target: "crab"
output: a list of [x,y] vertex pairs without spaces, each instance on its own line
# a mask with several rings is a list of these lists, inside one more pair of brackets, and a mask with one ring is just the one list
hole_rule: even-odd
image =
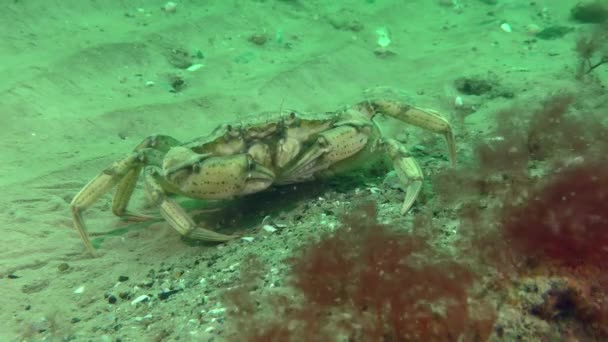
[[224,234],[199,226],[170,195],[175,194],[192,198],[207,200],[229,199],[262,191],[270,187],[310,181],[350,170],[382,155],[388,156],[406,192],[401,208],[401,214],[407,213],[417,198],[423,182],[423,173],[419,165],[403,144],[394,139],[383,137],[373,118],[380,113],[444,136],[447,142],[450,162],[455,166],[456,152],[453,133],[449,122],[435,111],[411,106],[400,101],[381,99],[364,101],[339,111],[317,114],[306,114],[294,111],[282,111],[255,116],[236,124],[225,124],[218,127],[209,135],[183,143],[167,135],[154,135],[146,138],[127,156],[115,162],[86,184],[73,199],[70,206],[73,221],[88,252],[95,257],[96,251],[89,238],[82,213],[113,188],[117,188],[112,201],[112,211],[117,216],[133,220],[148,220],[149,216],[128,211],[127,206],[143,170],[146,196],[159,208],[160,214],[179,234],[192,239],[217,242],[226,242],[238,236]]

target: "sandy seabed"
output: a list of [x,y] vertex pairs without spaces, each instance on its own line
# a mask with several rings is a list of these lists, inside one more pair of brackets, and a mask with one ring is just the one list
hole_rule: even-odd
[[[584,25],[569,22],[569,8],[574,1],[500,1],[493,6],[482,1],[462,0],[459,6],[444,6],[438,1],[218,1],[179,1],[175,13],[162,10],[163,2],[145,1],[9,1],[0,13],[0,130],[1,188],[0,283],[2,290],[0,328],[3,341],[33,340],[124,341],[176,340],[223,341],[222,329],[230,323],[222,314],[218,291],[234,282],[234,269],[248,254],[256,254],[268,263],[279,280],[288,253],[304,239],[319,232],[319,222],[333,221],[348,197],[318,186],[295,195],[279,192],[289,203],[266,196],[255,206],[242,201],[226,205],[227,215],[245,216],[254,223],[238,230],[254,238],[253,242],[235,241],[221,246],[186,243],[165,221],[135,223],[122,221],[111,214],[111,195],[106,195],[86,213],[87,224],[101,255],[90,259],[70,219],[69,202],[85,183],[152,133],[167,134],[185,141],[212,131],[216,126],[256,112],[291,108],[311,112],[332,111],[373,96],[389,96],[423,107],[434,108],[454,122],[457,138],[487,129],[492,113],[514,103],[528,103],[560,89],[575,89],[575,32],[553,40],[540,40],[529,34],[526,25],[562,25],[584,31]],[[512,96],[470,96],[458,93],[454,80],[472,76],[490,79]],[[371,196],[384,187],[391,201],[380,209],[384,219],[409,220],[398,215],[401,192],[383,184],[359,184]],[[436,153],[424,157],[431,170],[448,167],[444,142],[437,139]],[[479,110],[460,123],[454,111],[455,96],[461,96],[465,104],[479,104]],[[176,285],[181,290],[164,299],[154,298],[143,305],[131,305],[132,300],[144,294],[154,295]],[[152,215],[155,210],[147,206],[140,183],[131,207]],[[392,40],[386,51],[377,50],[378,28],[386,28]],[[259,229],[265,216],[283,232],[271,233]],[[399,135],[406,125],[385,125],[385,134]],[[459,155],[471,150],[467,139],[457,140]],[[426,133],[413,129],[414,138],[424,142]],[[500,28],[507,21],[513,32]]]

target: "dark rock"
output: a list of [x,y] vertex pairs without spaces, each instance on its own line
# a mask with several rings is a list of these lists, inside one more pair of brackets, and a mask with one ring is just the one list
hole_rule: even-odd
[[158,296],[159,299],[161,300],[165,300],[171,296],[172,295],[176,293],[181,291],[180,289],[176,289],[174,290],[164,291],[159,293]]
[[575,20],[584,23],[602,23],[608,21],[608,5],[600,1],[594,1],[592,2],[587,2],[579,3],[571,9],[571,17]]
[[256,45],[261,46],[265,44],[268,40],[268,35],[264,33],[258,33],[256,34],[251,34],[253,35],[249,36],[248,41]]
[[455,80],[454,83],[457,90],[462,93],[468,95],[482,95],[487,93],[491,91],[494,87],[494,83],[485,79],[477,78],[462,77]]
[[539,39],[545,40],[549,40],[558,39],[563,37],[567,34],[573,31],[573,28],[564,26],[549,26],[539,32],[536,36]]

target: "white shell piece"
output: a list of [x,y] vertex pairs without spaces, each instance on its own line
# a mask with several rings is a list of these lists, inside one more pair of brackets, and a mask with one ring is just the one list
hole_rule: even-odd
[[501,30],[507,33],[511,33],[512,32],[512,28],[508,23],[504,23],[500,25]]
[[131,302],[131,305],[135,305],[143,301],[145,301],[149,299],[150,297],[147,295],[142,295],[138,297]]
[[202,64],[194,64],[190,66],[187,69],[187,71],[193,72],[198,70],[203,67],[205,66]]
[[267,232],[271,233],[276,231],[277,229],[271,225],[265,225],[261,228]]
[[456,96],[454,102],[454,106],[457,108],[459,108],[463,107],[464,103],[464,101],[462,97],[460,96]]

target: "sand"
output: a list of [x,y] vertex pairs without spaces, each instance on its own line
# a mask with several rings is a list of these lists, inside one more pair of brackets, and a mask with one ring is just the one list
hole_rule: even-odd
[[[254,206],[248,202],[227,203],[229,216],[244,213],[250,222],[245,227],[233,222],[231,228],[255,238],[253,242],[237,241],[221,246],[186,243],[164,222],[125,223],[110,213],[111,194],[106,196],[85,213],[89,232],[96,234],[100,257],[89,258],[71,221],[68,204],[84,184],[151,134],[163,133],[184,141],[210,132],[218,125],[257,112],[290,108],[311,112],[332,111],[373,96],[392,96],[412,104],[438,110],[454,122],[455,78],[474,75],[495,80],[515,98],[463,96],[465,104],[483,104],[477,112],[455,127],[458,134],[486,129],[488,114],[513,103],[525,103],[563,88],[575,88],[575,32],[554,40],[537,40],[526,31],[525,25],[566,25],[582,31],[585,26],[568,21],[569,7],[575,1],[499,1],[496,5],[464,0],[457,7],[433,1],[197,1],[180,1],[174,13],[164,12],[160,1],[7,1],[0,13],[0,126],[1,193],[0,278],[1,289],[0,340],[148,341],[153,340],[222,340],[222,327],[230,323],[209,318],[213,309],[221,307],[216,293],[234,282],[235,267],[249,254],[259,254],[279,272],[285,268],[282,261],[298,243],[320,231],[316,219],[337,220],[320,209],[327,205],[339,213],[340,205],[323,204],[323,198],[334,196],[331,188],[315,185],[290,197],[285,190],[263,198]],[[182,281],[183,289],[164,301],[156,299],[145,305],[130,305],[135,297],[163,290],[162,279],[149,289],[142,284],[164,272],[171,281]],[[441,157],[423,163],[437,169],[448,167],[444,142],[436,138],[436,146],[428,146]],[[385,216],[399,221],[400,190],[391,190],[394,198],[382,208]],[[386,53],[378,53],[376,30],[383,26],[389,31],[391,42]],[[147,204],[140,183],[132,204],[135,211],[156,214]],[[259,230],[266,215],[284,230],[280,235]],[[386,134],[399,134],[406,125],[386,125]],[[458,140],[458,150],[464,154],[471,148],[466,140]],[[183,69],[183,63],[204,65],[194,72]],[[360,189],[374,198],[368,189],[379,184],[359,184]],[[423,141],[427,133],[413,129],[413,136]],[[266,37],[264,45],[252,42],[250,36]],[[509,34],[499,27],[506,21],[513,27]],[[310,217],[296,222],[292,219],[303,212]],[[302,207],[308,201],[315,209],[306,213]],[[117,297],[117,303],[107,303],[109,293]],[[175,84],[176,76],[185,82],[183,89]],[[190,211],[203,204],[189,201]],[[130,296],[118,297],[123,291],[132,291]],[[118,282],[121,275],[130,279]]]

